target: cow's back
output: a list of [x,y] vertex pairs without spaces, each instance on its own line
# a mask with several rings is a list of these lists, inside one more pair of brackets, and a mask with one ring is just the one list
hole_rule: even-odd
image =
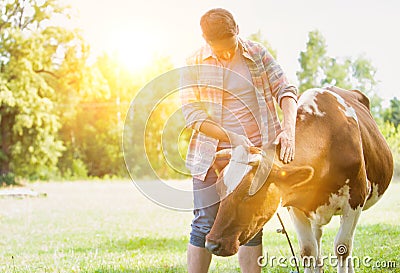
[[380,198],[387,188],[391,180],[393,173],[393,158],[389,147],[372,116],[370,111],[368,98],[360,91],[356,90],[347,90],[336,87],[332,87],[328,89],[334,92],[344,98],[347,103],[355,109],[358,117],[365,163],[368,180],[371,184],[372,188],[369,198],[373,198],[377,200],[371,200],[371,204],[367,204],[367,208]]
[[359,176],[363,167],[363,157],[360,132],[358,127],[356,114],[350,112],[341,104],[340,99],[332,92],[322,89],[311,89],[303,93],[299,99],[298,104],[296,131],[296,151],[295,160],[289,165],[300,166],[311,166],[314,170],[314,175],[309,182],[300,186],[296,185],[282,185],[283,205],[296,207],[306,212],[314,211],[328,202],[332,193],[338,193],[350,180],[352,189],[358,188],[361,196],[353,199],[355,207],[364,199],[368,195],[365,179],[362,185],[355,184],[360,182]]
[[283,198],[284,205],[297,207],[305,211],[314,211],[319,207],[327,203],[332,193],[336,193],[344,190],[346,185],[349,186],[349,193],[352,197],[350,201],[353,209],[375,194],[370,203],[376,202],[386,189],[392,177],[393,167],[391,152],[370,113],[368,99],[360,91],[349,91],[341,89],[314,89],[308,90],[300,97],[298,106],[296,132],[296,154],[295,159],[291,164],[300,166],[311,165],[315,171],[313,180],[299,188],[285,189],[286,194]]

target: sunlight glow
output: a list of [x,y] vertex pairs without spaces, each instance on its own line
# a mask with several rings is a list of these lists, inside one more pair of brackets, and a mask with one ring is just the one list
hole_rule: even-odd
[[108,42],[106,46],[106,51],[117,58],[118,62],[127,69],[132,72],[136,72],[144,68],[150,64],[154,57],[157,51],[157,43],[155,39],[150,35],[150,32],[146,32],[142,30],[118,30],[112,33]]

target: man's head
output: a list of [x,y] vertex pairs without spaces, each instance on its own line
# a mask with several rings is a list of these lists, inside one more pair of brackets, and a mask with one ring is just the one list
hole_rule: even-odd
[[224,60],[230,60],[235,53],[238,45],[237,38],[238,31],[238,27],[234,19],[232,14],[228,11],[224,9],[220,8],[208,10],[201,18],[200,23],[204,38],[210,46],[217,57]]

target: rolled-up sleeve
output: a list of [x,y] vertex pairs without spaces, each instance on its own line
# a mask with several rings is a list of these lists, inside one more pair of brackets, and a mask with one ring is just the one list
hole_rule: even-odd
[[290,84],[283,70],[270,53],[265,49],[262,52],[262,60],[273,97],[275,98],[279,106],[281,106],[281,102],[284,97],[290,97],[297,101],[298,90],[294,84]]
[[198,131],[202,122],[209,118],[203,103],[200,99],[199,88],[196,84],[197,82],[195,68],[192,69],[188,68],[183,69],[181,73],[180,84],[180,97],[182,106],[182,110],[186,123],[186,127],[194,129]]

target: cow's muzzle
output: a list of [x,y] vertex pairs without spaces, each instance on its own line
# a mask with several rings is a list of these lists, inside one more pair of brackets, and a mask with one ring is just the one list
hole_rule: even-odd
[[239,248],[239,241],[235,240],[231,242],[226,242],[228,241],[223,242],[219,240],[214,240],[207,238],[206,240],[205,247],[209,252],[215,255],[220,256],[225,256],[223,257],[231,256],[237,253]]
[[217,255],[218,255],[218,250],[220,249],[220,245],[219,243],[211,242],[207,240],[205,244],[205,248],[211,253]]

